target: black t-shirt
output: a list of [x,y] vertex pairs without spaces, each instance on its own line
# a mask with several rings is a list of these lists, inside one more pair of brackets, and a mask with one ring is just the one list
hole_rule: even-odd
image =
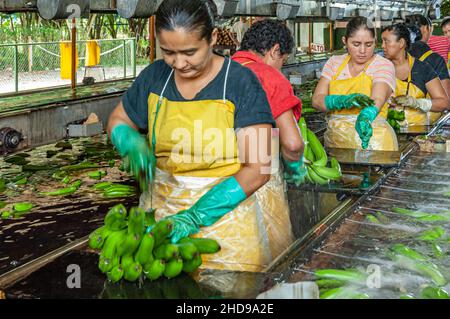
[[[228,76],[225,98],[235,105],[234,121],[234,128],[236,129],[259,124],[270,124],[275,127],[275,122],[265,93],[259,81],[252,71],[231,60]],[[144,69],[135,80],[133,84],[124,94],[122,101],[125,110],[130,119],[141,129],[148,130],[148,97],[152,92],[159,97],[172,69],[162,60],[158,60]],[[229,59],[225,59],[223,66],[218,74],[206,87],[201,90],[193,100],[214,100],[223,99],[224,83]],[[172,75],[164,92],[162,95],[170,101],[186,101],[179,92],[175,84],[174,75]]]
[[[433,52],[423,61],[430,65],[433,69],[441,81],[450,78],[448,70],[444,59],[437,53]],[[422,41],[418,41],[413,44],[409,53],[417,59],[419,59],[427,52],[431,50],[427,43]]]
[[[428,91],[427,92],[426,84],[432,80],[439,77],[435,73],[432,67],[426,63],[419,60],[415,59],[411,74],[411,82],[418,88],[426,95]],[[401,79],[405,82],[409,79]]]

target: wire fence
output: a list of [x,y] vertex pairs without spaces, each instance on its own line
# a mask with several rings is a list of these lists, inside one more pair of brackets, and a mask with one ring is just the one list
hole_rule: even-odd
[[[59,86],[70,85],[71,81],[67,74],[71,69],[71,49],[63,51],[60,42],[46,42],[44,43],[28,43],[0,45],[0,94],[4,94]],[[138,59],[136,55],[136,38],[118,39],[96,40],[99,60],[86,66],[88,41],[77,41],[77,48],[78,62],[76,84],[88,83],[131,78],[135,77],[149,63],[144,59]]]

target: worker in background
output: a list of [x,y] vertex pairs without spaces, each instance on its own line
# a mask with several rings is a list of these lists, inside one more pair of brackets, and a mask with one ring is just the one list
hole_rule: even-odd
[[446,63],[443,57],[432,51],[430,47],[427,43],[432,33],[432,24],[429,19],[422,15],[413,15],[407,17],[405,20],[407,25],[415,25],[419,30],[419,32],[412,32],[414,44],[413,43],[409,52],[412,56],[423,62],[428,63],[434,70],[442,82],[442,84],[448,96],[450,96],[450,78]]
[[386,120],[387,112],[387,100],[395,90],[396,81],[394,65],[387,59],[375,54],[376,41],[374,28],[369,25],[366,17],[356,17],[349,20],[343,41],[348,53],[344,55],[332,56],[325,65],[312,99],[313,107],[328,114],[327,121],[327,130],[325,134],[325,143],[326,147],[394,151],[398,150],[398,144],[395,132]]
[[245,33],[249,28],[246,18],[241,16],[238,21],[234,23],[229,34],[233,40],[238,50],[240,48],[243,37]]
[[266,93],[275,120],[279,129],[281,153],[285,171],[285,176],[288,181],[298,184],[302,183],[306,174],[305,166],[303,162],[303,154],[304,144],[297,123],[301,115],[301,102],[294,94],[291,84],[281,72],[281,68],[293,50],[294,42],[291,32],[280,20],[264,20],[254,24],[246,33],[243,39],[241,50],[234,54],[232,59],[252,70],[260,81]]
[[[213,238],[222,246],[219,253],[203,256],[202,268],[254,272],[259,272],[272,261],[271,246],[281,239],[269,235],[281,233],[285,238],[286,225],[278,223],[275,212],[279,210],[278,185],[260,197],[254,193],[270,180],[271,160],[270,156],[271,129],[275,124],[265,93],[256,77],[250,70],[231,60],[212,52],[218,36],[215,21],[216,8],[213,1],[197,0],[164,0],[156,12],[155,27],[163,58],[148,66],[137,78],[109,119],[108,130],[112,141],[123,158],[127,157],[138,172],[149,171],[153,184],[140,198],[140,207],[146,210],[154,208],[156,220],[171,220],[174,226],[170,236],[172,243],[190,235]],[[149,130],[149,141],[139,134],[138,129]]]
[[[444,58],[446,65],[448,62],[448,53],[450,49],[450,40],[444,35],[439,36],[433,35],[434,28],[432,23],[430,19],[428,18],[427,17],[430,27],[429,32],[427,35],[428,40],[426,41],[429,46],[433,52],[437,53]],[[426,29],[426,27],[422,27],[421,30],[422,33],[422,29]]]
[[450,40],[450,16],[448,16],[444,18],[441,23],[441,28],[444,35]]
[[[298,185],[304,182],[306,171],[303,154],[304,144],[297,123],[301,115],[301,102],[294,94],[291,84],[281,72],[281,68],[294,48],[294,40],[289,29],[280,20],[265,20],[254,23],[245,34],[241,46],[241,50],[234,54],[232,59],[253,71],[260,81],[266,93],[280,136],[273,136],[273,140],[279,140],[279,146],[272,142],[272,155],[278,155],[274,148],[279,147],[281,151],[281,158],[283,162],[285,179],[289,182]],[[279,246],[272,249],[274,255],[281,253],[292,241],[290,217],[284,184],[279,182],[282,178],[281,174],[276,173],[271,176],[271,181],[258,192],[262,192],[273,183],[273,191],[276,191],[284,202],[280,202],[279,209],[273,219],[278,219],[280,224],[285,224],[285,231],[274,235],[279,237]],[[278,159],[272,157],[273,166],[278,164]],[[279,167],[275,167],[274,172],[280,172]]]
[[[450,17],[446,17],[442,20],[441,24],[441,28],[444,34],[449,40],[450,42]],[[448,59],[447,66],[450,70],[450,49],[447,55]]]
[[396,74],[396,87],[394,103],[400,108],[404,108],[407,125],[431,125],[441,116],[441,112],[450,108],[449,100],[441,83],[438,77],[429,65],[411,56],[408,52],[411,46],[411,35],[408,27],[404,24],[396,24],[384,28],[382,32],[382,46],[386,57],[394,63]]

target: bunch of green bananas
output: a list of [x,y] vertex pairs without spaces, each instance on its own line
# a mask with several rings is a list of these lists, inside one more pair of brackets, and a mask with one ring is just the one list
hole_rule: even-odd
[[336,181],[340,179],[342,175],[339,162],[334,158],[330,159],[331,167],[327,167],[328,157],[325,150],[316,135],[308,128],[303,117],[298,122],[304,142],[304,152],[305,162],[307,166],[307,174],[306,178],[308,182],[315,184],[326,185],[331,181]]
[[[90,234],[89,239],[89,248],[101,250],[99,261],[99,269],[113,282],[118,282],[123,278],[128,281],[136,281],[143,275],[152,281],[161,277],[172,278],[183,272],[190,273],[195,271],[202,263],[201,254],[218,252],[221,248],[215,240],[204,238],[183,238],[176,244],[172,244],[168,238],[172,230],[173,224],[166,219],[155,223],[154,210],[147,212],[134,206],[128,211],[123,205],[119,204],[111,208],[105,217],[104,225]],[[153,226],[150,232],[146,231],[149,226]]]
[[399,122],[404,121],[406,117],[405,116],[405,112],[403,111],[398,111],[393,108],[389,108],[388,111],[387,120],[388,122],[397,133],[400,131],[400,126]]
[[137,194],[137,189],[135,186],[117,183],[107,182],[101,182],[94,185],[93,186],[94,189],[98,190],[103,191],[103,197],[108,198],[115,198],[128,197],[133,196]]

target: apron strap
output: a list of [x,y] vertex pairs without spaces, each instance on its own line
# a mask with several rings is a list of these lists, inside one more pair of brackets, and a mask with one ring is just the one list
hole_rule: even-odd
[[[348,64],[351,58],[350,54],[349,56],[348,54],[344,61],[339,67],[336,73],[333,77],[332,79],[335,80],[337,80],[338,76],[341,74],[344,69]],[[366,73],[367,70],[369,66],[374,59],[376,57],[372,57],[366,64],[362,72]]]
[[409,71],[408,78],[407,82],[408,80],[407,86],[406,95],[409,95],[409,91],[410,85],[412,82],[412,69],[414,64],[414,60],[412,56],[408,53]]
[[347,65],[350,60],[350,55],[347,55],[347,56],[344,61],[339,67],[336,73],[333,77],[332,80],[337,80],[337,79],[341,73]]
[[423,62],[426,58],[430,56],[433,52],[432,50],[429,50],[423,54],[419,59],[419,60]]
[[230,67],[231,63],[231,59],[230,58],[226,58],[228,59],[228,63],[225,77],[223,93],[223,101],[225,104],[226,100],[226,94],[227,84],[229,72]]

